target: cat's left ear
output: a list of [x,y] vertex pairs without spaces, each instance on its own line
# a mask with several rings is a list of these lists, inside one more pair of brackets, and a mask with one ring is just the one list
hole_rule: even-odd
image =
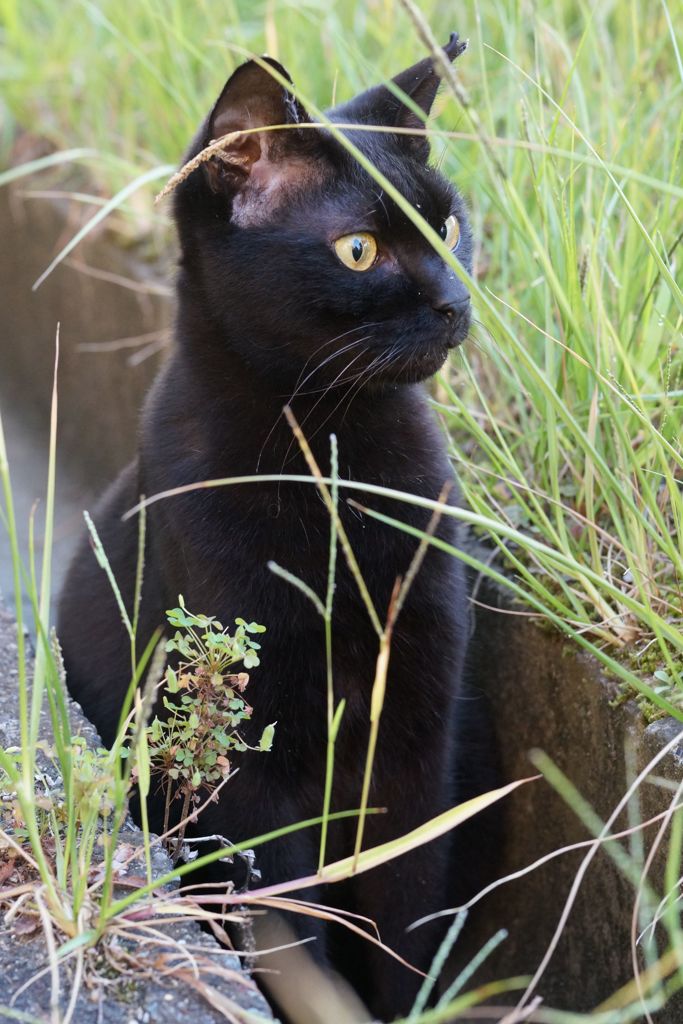
[[[206,124],[204,145],[236,132],[248,129],[248,133],[227,139],[219,154],[204,165],[210,185],[214,191],[226,186],[236,191],[251,177],[257,178],[260,185],[266,185],[275,172],[276,165],[281,164],[294,150],[306,147],[305,132],[297,132],[294,127],[277,131],[258,131],[273,125],[298,125],[310,120],[305,110],[282,82],[291,83],[291,79],[285,68],[272,58],[265,57],[259,62],[251,60],[237,68],[226,84],[211,112]],[[282,81],[278,80],[264,65],[271,67]]]
[[[431,58],[426,58],[394,77],[391,82],[401,93],[405,93],[424,114],[424,119],[399,98],[393,97],[398,103],[398,109],[395,118],[394,126],[406,129],[424,129],[425,122],[431,111],[442,77],[438,64]],[[451,63],[467,49],[467,42],[461,42],[457,33],[453,32],[448,43],[442,48],[445,55]],[[411,144],[421,146],[427,151],[426,139],[408,135]]]
[[[438,90],[442,76],[438,63],[429,56],[391,79],[391,86],[378,86],[370,89],[335,112],[338,117],[348,116],[351,120],[356,119],[363,123],[400,128],[408,131],[423,130]],[[419,159],[426,161],[429,155],[429,145],[424,135],[401,134],[397,137]],[[451,63],[467,49],[467,42],[460,41],[458,34],[453,32],[442,51]],[[404,94],[413,103],[409,106],[403,99]],[[415,106],[423,116],[416,112]]]

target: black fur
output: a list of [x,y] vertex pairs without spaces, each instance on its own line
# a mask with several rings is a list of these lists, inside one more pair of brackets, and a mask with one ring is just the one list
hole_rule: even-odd
[[[341,476],[435,498],[452,474],[442,437],[420,384],[468,334],[470,312],[466,289],[394,203],[328,132],[297,127],[286,132],[252,134],[226,143],[224,154],[194,171],[176,190],[175,215],[181,243],[176,344],[145,405],[139,457],[109,490],[94,518],[126,602],[132,603],[138,526],[120,518],[138,499],[185,483],[251,474],[308,473],[281,412],[289,401],[323,470],[329,470],[329,433],[338,435]],[[326,741],[325,655],[322,621],[304,596],[266,568],[271,559],[302,578],[320,595],[325,591],[330,520],[314,485],[281,482],[197,490],[150,507],[140,634],[142,646],[182,593],[189,608],[230,622],[238,615],[266,624],[261,668],[252,671],[253,736],[268,722],[278,721],[272,754],[244,756],[239,773],[202,817],[197,834],[222,833],[235,842],[321,813]],[[431,548],[396,626],[370,802],[388,812],[368,820],[365,847],[399,836],[481,788],[479,765],[461,755],[476,701],[458,701],[469,625],[463,572],[457,560]],[[110,744],[130,675],[127,642],[109,585],[84,539],[62,594],[59,622],[69,689]],[[343,906],[377,921],[383,940],[424,971],[441,935],[438,929],[404,932],[411,920],[453,903],[481,854],[450,866],[448,839],[328,891],[307,890],[305,898]],[[335,700],[347,699],[337,747],[333,810],[357,808],[369,727],[369,702],[378,642],[353,580],[340,553],[333,624]],[[403,135],[355,131],[352,140],[437,230],[450,214],[457,215],[462,231],[457,257],[471,271],[471,237],[462,201],[449,183],[426,163],[426,146]],[[350,977],[375,1014],[385,1020],[408,1010],[421,979],[369,945],[360,949],[309,918],[290,917],[293,928],[319,938],[310,949],[321,964],[332,960]],[[281,122],[302,125],[308,116],[259,63],[248,62],[230,80],[187,156],[233,129]],[[417,541],[351,509],[342,493],[341,515],[375,605],[384,617],[396,578],[408,569]],[[309,874],[316,869],[319,831],[309,830],[258,849],[264,884]],[[415,127],[416,114],[382,86],[330,113],[335,121]],[[341,264],[331,244],[339,235],[370,230],[379,240],[382,262],[360,274]],[[399,75],[396,84],[428,114],[439,81],[430,59]],[[376,497],[366,503],[424,529],[429,513]],[[329,859],[351,853],[354,821],[331,826]],[[452,519],[442,519],[437,533],[454,544],[459,537]],[[451,59],[460,49],[455,36],[446,51]]]

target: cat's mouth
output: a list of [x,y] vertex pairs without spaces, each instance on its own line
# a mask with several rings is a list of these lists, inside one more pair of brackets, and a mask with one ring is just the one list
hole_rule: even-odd
[[399,341],[394,343],[389,350],[377,379],[385,382],[404,383],[416,383],[426,380],[440,370],[447,358],[450,351],[458,347],[466,340],[471,323],[471,318],[468,312],[454,321],[428,325],[411,333],[404,332]]
[[[339,337],[345,342],[341,348],[329,353],[318,363],[309,356],[299,374],[293,394],[301,397],[307,395],[321,400],[320,396],[340,389],[367,390],[372,391],[387,384],[418,383],[428,379],[440,370],[451,351],[466,340],[471,322],[468,310],[462,316],[451,318],[430,316],[422,312],[409,320],[398,317],[352,328]],[[325,350],[325,343],[316,350]]]
[[447,359],[449,348],[445,345],[437,348],[433,348],[428,351],[419,352],[406,358],[401,359],[397,358],[395,363],[387,365],[384,376],[385,381],[396,383],[418,383],[428,379],[440,370]]

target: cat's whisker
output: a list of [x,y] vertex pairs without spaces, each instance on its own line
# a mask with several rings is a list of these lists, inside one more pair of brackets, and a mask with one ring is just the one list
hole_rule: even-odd
[[[341,385],[350,379],[344,376],[350,368],[367,350],[364,348],[350,360],[336,376],[336,377],[321,389],[313,390],[310,394],[316,394],[319,390],[323,392],[303,418],[300,425],[304,425],[328,393],[336,387]],[[354,381],[357,377],[357,374],[353,374],[350,380]],[[293,395],[292,400],[296,397],[301,397],[298,395]],[[360,373],[363,372],[361,368]]]
[[308,393],[301,390],[304,386],[312,377],[335,359],[345,354],[354,348],[365,343],[370,337],[370,335],[366,335],[346,345],[327,356],[322,362],[316,365],[295,389],[287,401],[289,405],[295,398]]
[[[316,348],[307,358],[298,376],[293,392],[288,396],[283,404],[291,404],[296,396],[302,393],[300,390],[310,378],[336,356],[342,355],[358,344],[362,344],[370,335],[359,338],[333,353],[319,364],[302,380],[303,374],[313,358],[324,349],[356,331],[364,331],[370,328],[378,326],[380,322],[364,322],[349,329],[329,339]],[[255,473],[259,472],[262,457],[268,443],[280,421],[281,413],[278,413],[260,449],[255,468]]]
[[[340,428],[344,421],[350,410],[351,406],[362,390],[366,388],[370,381],[380,373],[384,367],[390,363],[392,358],[392,352],[377,360],[376,366],[359,381],[354,393],[352,388],[347,397],[347,404],[341,417],[340,422]],[[331,417],[344,400],[343,397],[330,415]]]
[[[493,347],[498,349],[499,347],[494,336],[489,328],[481,321],[473,317],[472,322],[472,326],[475,326],[481,330]],[[468,344],[472,344],[485,354],[485,351],[482,347],[476,336],[472,334],[468,334],[467,339]]]
[[388,226],[390,223],[390,215],[383,198],[384,192],[383,188],[380,191],[376,193],[377,198],[383,209],[386,219]]
[[[358,358],[364,354],[367,350],[363,348],[343,369],[337,376],[325,389],[322,394],[308,411],[300,423],[302,429],[316,409],[324,399],[328,392],[334,388],[340,377],[344,375]],[[280,471],[282,473],[287,463],[288,457],[294,443],[294,437],[290,441],[284,456]],[[352,378],[352,387],[355,382],[356,378]],[[310,436],[314,436],[317,430]]]
[[349,410],[351,405],[354,400],[372,378],[384,368],[393,358],[394,346],[389,352],[377,356],[358,376],[351,384],[347,392],[337,403],[327,416],[311,435],[308,439],[310,443],[329,421],[344,402],[348,400],[348,404],[342,416],[340,423],[342,423]]
[[358,386],[354,393],[348,395],[348,401],[340,420],[340,428],[343,423],[354,401],[363,389],[367,387],[371,380],[379,374],[384,367],[391,361],[388,356],[378,361],[374,369],[358,382]]
[[[366,341],[370,337],[368,335],[350,343],[330,355],[312,370],[287,398],[283,404],[291,405],[295,398],[301,394],[300,389],[312,376],[335,358],[344,354]],[[256,464],[255,473],[259,472],[262,458],[267,445],[281,419],[281,410],[274,421],[260,449]],[[345,335],[340,335],[319,347],[318,351]],[[312,394],[318,393],[314,390]],[[349,363],[343,372],[348,368]]]
[[299,393],[298,397],[310,397],[333,390],[345,384],[352,383],[356,381],[361,375],[369,369],[368,366],[356,371],[349,377],[337,377],[334,382],[325,385],[318,388]]
[[[378,326],[378,322],[367,322],[355,326],[339,334],[318,346],[309,356],[306,360],[295,383],[294,394],[296,394],[298,390],[305,382],[302,378],[309,364],[321,351],[337,341],[339,341],[356,331],[365,331],[369,328]],[[325,363],[317,365],[316,369],[318,369]],[[344,347],[339,351],[345,351]]]
[[[350,378],[345,378],[344,382],[338,382],[337,386],[342,383],[349,384],[346,392],[333,408],[308,438],[309,442],[313,440],[324,426],[330,419],[355,386],[360,383],[362,386],[362,381],[369,368],[374,366],[379,357],[377,357],[370,363],[370,367],[364,367]],[[303,420],[302,426],[335,385],[331,384],[326,388],[321,396]],[[294,443],[293,438],[289,445],[282,463],[280,472],[284,472],[285,467],[293,457],[288,457]]]

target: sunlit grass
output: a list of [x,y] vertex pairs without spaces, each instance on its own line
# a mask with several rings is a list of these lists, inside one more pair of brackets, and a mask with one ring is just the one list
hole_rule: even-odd
[[246,52],[267,50],[286,64],[303,96],[322,108],[409,64],[425,51],[426,24],[442,42],[454,27],[472,43],[457,69],[459,89],[444,88],[435,125],[436,158],[469,198],[477,243],[475,296],[479,321],[472,342],[443,375],[438,407],[452,435],[452,452],[467,501],[475,511],[543,541],[573,563],[570,576],[538,552],[498,539],[524,590],[539,597],[570,629],[615,654],[661,693],[673,694],[681,684],[681,654],[667,627],[681,630],[682,417],[681,296],[675,273],[683,229],[680,177],[682,66],[674,30],[682,4],[598,3],[592,6],[570,2],[461,4],[454,24],[452,7],[444,2],[353,4],[185,4],[144,0],[132,12],[109,1],[23,4],[2,0],[4,99],[16,122],[61,147],[83,147],[92,182],[114,198],[96,210],[88,231],[120,205],[147,230],[152,221],[150,185],[178,160],[228,73]]

